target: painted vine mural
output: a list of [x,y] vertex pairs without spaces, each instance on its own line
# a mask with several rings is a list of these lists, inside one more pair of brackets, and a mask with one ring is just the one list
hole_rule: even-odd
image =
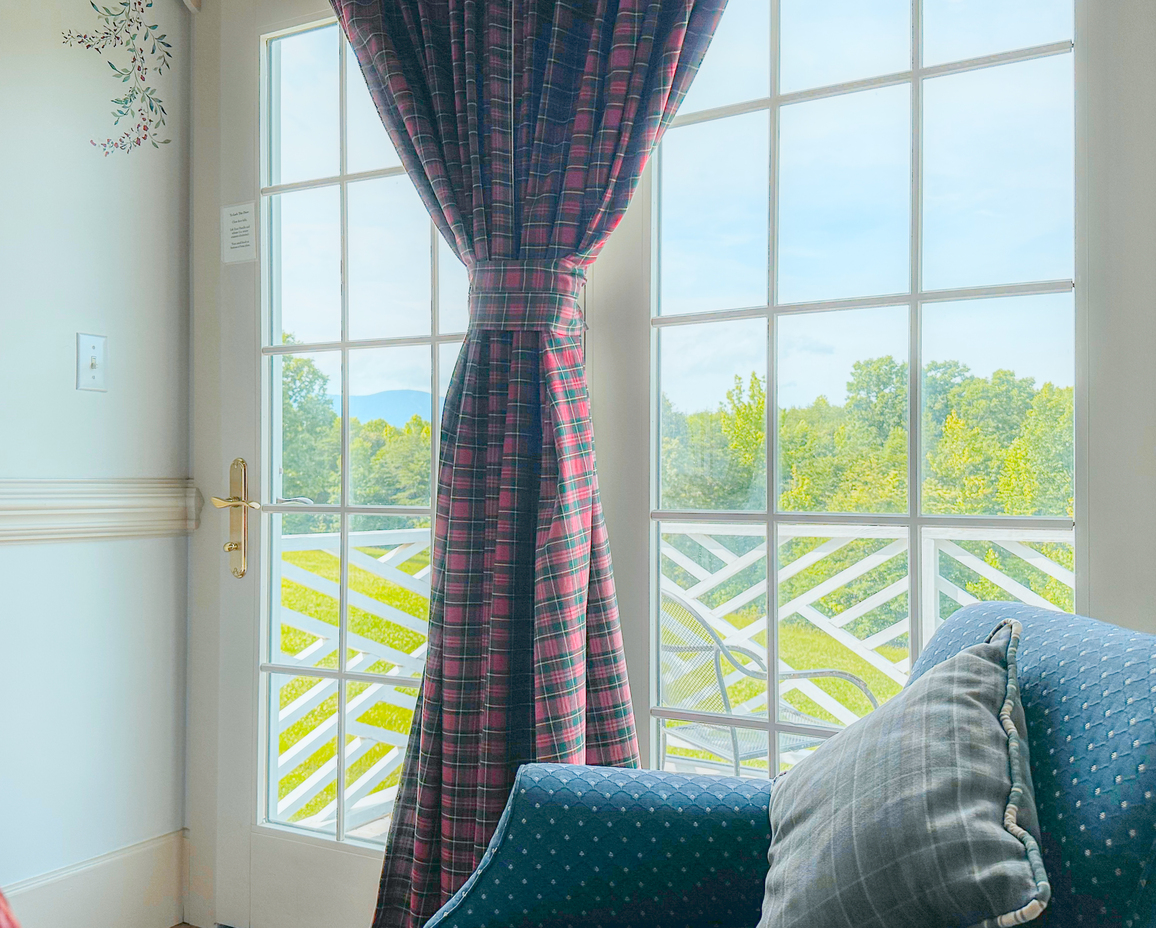
[[151,80],[171,67],[172,47],[156,23],[147,21],[154,0],[123,0],[118,4],[103,7],[94,2],[89,3],[101,24],[93,33],[68,31],[63,33],[63,42],[70,47],[80,47],[101,54],[121,50],[127,54],[127,62],[121,54],[122,66],[110,58],[108,64],[123,86],[123,95],[112,99],[114,126],[126,126],[118,137],[99,142],[92,139],[92,145],[100,148],[106,156],[116,151],[129,152],[147,143],[157,148],[170,142],[165,131],[167,111]]

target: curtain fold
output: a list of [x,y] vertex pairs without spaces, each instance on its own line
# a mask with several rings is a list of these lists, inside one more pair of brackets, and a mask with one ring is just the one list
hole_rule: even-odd
[[458,889],[477,865],[496,826],[518,766],[529,761],[637,766],[638,754],[607,540],[599,496],[584,364],[580,296],[586,271],[621,218],[661,133],[670,122],[706,50],[726,0],[331,0],[391,139],[437,227],[470,273],[470,325],[443,410],[432,560],[432,589],[426,666],[386,849],[375,927],[419,927]]
[[0,893],[0,928],[20,928],[19,924],[8,905],[2,893]]

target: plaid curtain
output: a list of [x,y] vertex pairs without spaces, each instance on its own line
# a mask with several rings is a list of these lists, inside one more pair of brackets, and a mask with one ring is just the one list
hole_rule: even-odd
[[448,393],[442,418],[427,663],[387,845],[375,925],[418,928],[451,896],[477,866],[500,817],[518,766],[529,761],[637,766],[639,760],[606,534],[597,486],[579,303],[585,272],[624,213],[649,156],[689,87],[726,2],[719,0],[332,0],[390,137],[435,223],[470,273],[470,327]]

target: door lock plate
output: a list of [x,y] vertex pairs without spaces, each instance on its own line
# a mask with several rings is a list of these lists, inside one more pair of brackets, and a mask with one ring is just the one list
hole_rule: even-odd
[[247,471],[247,463],[243,458],[237,458],[232,463],[230,469],[230,495],[226,498],[212,497],[211,502],[217,509],[229,509],[229,540],[222,549],[229,554],[230,566],[233,575],[239,579],[246,575],[247,567],[248,514],[250,509],[258,511],[261,507],[260,502],[248,500]]

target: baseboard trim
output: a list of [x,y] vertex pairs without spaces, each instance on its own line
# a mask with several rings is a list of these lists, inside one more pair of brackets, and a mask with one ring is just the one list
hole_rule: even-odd
[[176,831],[5,887],[4,892],[22,928],[170,928],[183,920],[184,831]]
[[24,480],[0,480],[0,544],[25,544],[140,537],[177,536],[189,533],[197,528],[202,499],[190,480],[183,478],[130,478],[126,479]]

